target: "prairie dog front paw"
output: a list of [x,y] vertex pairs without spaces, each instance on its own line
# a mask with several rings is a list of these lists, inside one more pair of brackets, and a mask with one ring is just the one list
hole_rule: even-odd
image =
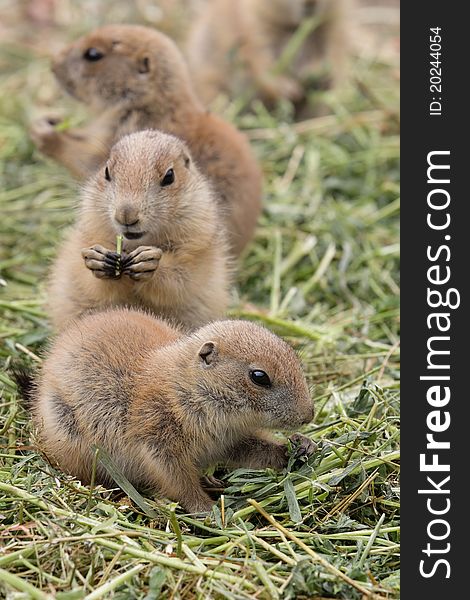
[[127,275],[132,279],[138,281],[145,281],[151,279],[159,265],[159,262],[164,252],[159,248],[152,246],[141,246],[136,249],[127,255],[123,261],[123,268],[122,272]]
[[299,433],[296,433],[289,437],[290,442],[294,445],[295,455],[298,457],[303,456],[310,456],[315,453],[318,447],[316,443],[309,438]]
[[87,268],[92,271],[94,276],[100,279],[115,279],[119,278],[121,274],[120,269],[120,255],[99,245],[96,245],[92,247],[82,249],[81,253]]
[[286,76],[281,75],[277,76],[267,76],[262,82],[262,91],[269,101],[276,101],[281,98],[285,98],[293,102],[300,101],[304,95],[304,91],[302,85],[292,78]]
[[57,131],[55,127],[61,122],[61,119],[54,117],[43,117],[34,121],[31,125],[29,130],[31,138],[38,149],[46,155],[53,156],[59,147],[60,143],[61,132]]

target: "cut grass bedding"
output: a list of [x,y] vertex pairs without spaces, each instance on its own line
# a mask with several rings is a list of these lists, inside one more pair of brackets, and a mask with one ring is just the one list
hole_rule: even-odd
[[[162,500],[131,498],[118,489],[90,488],[52,468],[33,448],[29,418],[9,371],[12,361],[36,367],[51,335],[43,307],[47,270],[65,226],[72,221],[78,186],[65,171],[36,153],[25,131],[35,105],[53,103],[54,93],[46,59],[20,45],[10,44],[1,48],[0,135],[1,176],[0,195],[0,597],[48,599],[258,598],[263,599],[397,597],[399,593],[399,471],[398,176],[397,76],[394,66],[356,59],[347,90],[324,97],[333,114],[295,124],[287,103],[271,114],[256,103],[249,114],[235,100],[224,114],[248,132],[266,175],[264,210],[255,241],[241,262],[230,315],[261,322],[290,342],[300,352],[318,412],[313,423],[301,430],[318,443],[319,452],[308,460],[291,460],[285,472],[247,470],[216,471],[227,487],[211,516],[204,520],[185,515],[180,508]],[[61,99],[59,103],[76,111],[76,105]]]

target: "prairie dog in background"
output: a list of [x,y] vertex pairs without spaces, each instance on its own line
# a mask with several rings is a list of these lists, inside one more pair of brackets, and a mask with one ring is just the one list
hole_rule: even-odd
[[[316,79],[321,88],[334,86],[341,76],[348,47],[347,24],[347,8],[350,0],[237,0],[209,0],[191,29],[186,47],[186,53],[198,94],[206,103],[210,103],[220,92],[232,98],[249,92],[269,105],[284,97],[297,104],[305,99],[306,92]],[[318,24],[305,40],[286,72],[275,73],[276,65],[294,33],[305,20],[312,17],[318,18]]]
[[229,238],[231,256],[237,257],[252,238],[261,209],[262,178],[258,163],[245,136],[229,123],[206,111],[195,94],[183,56],[170,38],[148,27],[125,25],[109,25],[97,29],[66,47],[53,60],[53,70],[62,87],[75,98],[88,105],[95,116],[94,120],[83,128],[58,131],[56,119],[43,118],[32,124],[31,135],[40,150],[65,166],[80,178],[87,178],[104,163],[113,144],[126,134],[150,128],[177,136],[186,142],[197,166],[213,186]]

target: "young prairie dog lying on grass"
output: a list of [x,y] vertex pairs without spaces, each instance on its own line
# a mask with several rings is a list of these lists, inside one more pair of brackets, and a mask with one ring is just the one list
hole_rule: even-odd
[[261,208],[261,172],[246,138],[230,124],[205,110],[193,91],[187,67],[181,54],[173,42],[163,34],[142,26],[117,25],[102,27],[81,38],[66,48],[54,59],[53,70],[62,87],[77,99],[87,104],[97,118],[84,128],[61,131],[56,130],[57,119],[41,119],[32,126],[32,137],[40,150],[64,165],[79,177],[87,177],[105,161],[112,145],[124,135],[147,128],[155,128],[183,139],[188,145],[198,166],[214,187],[221,212],[225,221],[232,255],[237,256],[252,237]]
[[[314,411],[300,362],[291,347],[266,329],[249,322],[235,320],[214,322],[186,335],[162,321],[138,311],[119,309],[89,315],[76,322],[56,339],[44,363],[37,387],[32,396],[31,403],[40,448],[53,463],[86,483],[90,481],[93,459],[93,444],[106,450],[130,482],[139,489],[147,489],[178,502],[189,512],[209,511],[214,503],[201,486],[200,480],[203,469],[217,463],[255,468],[283,468],[287,463],[287,446],[271,437],[267,429],[293,429],[312,420]],[[298,433],[293,439],[303,454],[311,454],[316,444]],[[105,471],[98,465],[97,480],[105,484],[111,483]]]
[[[347,0],[227,0],[210,0],[192,27],[187,44],[186,54],[198,95],[208,104],[220,93],[228,94],[231,98],[250,92],[269,105],[284,97],[296,103],[305,99],[306,89],[313,86],[328,87],[333,85],[342,71],[347,45],[345,7]],[[285,73],[275,73],[276,66],[296,30],[310,17],[317,17],[319,22],[307,37]]]
[[[124,305],[145,308],[160,316],[173,320],[190,329],[222,316],[228,302],[228,264],[225,234],[212,190],[193,162],[186,144],[174,137],[151,129],[126,136],[114,146],[106,163],[87,183],[83,192],[78,221],[71,229],[61,247],[51,270],[48,306],[53,325],[57,329],[62,329],[66,323],[89,310]],[[121,263],[115,251],[116,238],[120,234],[124,237]]]

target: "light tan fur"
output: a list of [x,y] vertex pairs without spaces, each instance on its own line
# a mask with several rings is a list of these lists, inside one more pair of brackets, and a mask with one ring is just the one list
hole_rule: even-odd
[[[75,98],[87,104],[96,116],[95,120],[84,128],[58,131],[54,119],[42,119],[32,125],[32,137],[41,151],[57,160],[81,178],[88,176],[104,162],[113,144],[126,134],[148,128],[155,128],[174,135],[186,141],[197,164],[214,186],[228,234],[232,253],[237,256],[252,238],[261,207],[261,171],[245,137],[231,125],[205,110],[194,93],[187,68],[182,55],[170,39],[157,31],[141,26],[116,25],[102,27],[81,38],[62,51],[54,60],[53,69],[59,82]],[[83,58],[90,48],[99,51],[101,59],[93,61]]]
[[[48,306],[53,325],[59,330],[86,311],[122,305],[146,308],[156,314],[182,324],[186,328],[196,327],[222,315],[228,303],[229,273],[225,232],[220,222],[214,193],[191,159],[188,148],[181,140],[158,131],[148,130],[126,136],[112,148],[107,164],[93,176],[84,188],[77,221],[65,238],[51,271]],[[117,234],[123,235],[123,261],[128,257],[129,264],[120,277],[115,279],[112,254],[116,247]],[[175,182],[162,187],[162,182],[169,169],[173,170]],[[139,239],[127,239],[139,235]]]
[[[312,85],[312,78],[318,79],[317,85],[331,87],[339,80],[344,69],[345,56],[348,47],[346,9],[348,0],[225,0],[209,0],[190,31],[186,53],[198,94],[208,104],[220,93],[233,97],[248,93],[258,97],[267,104],[272,104],[283,97],[297,103],[305,99],[305,90]],[[292,36],[304,20],[312,16],[317,18],[319,22],[306,39],[286,73],[276,73],[276,66]]]
[[[291,430],[313,419],[313,406],[299,361],[294,351],[282,340],[264,328],[245,321],[216,321],[186,335],[162,321],[141,312],[119,309],[85,316],[56,339],[45,361],[32,401],[33,418],[38,431],[39,446],[53,463],[87,483],[91,478],[93,444],[109,452],[124,475],[136,486],[178,501],[189,512],[209,511],[213,502],[201,486],[200,479],[203,469],[216,463],[238,466],[283,468],[287,463],[287,446],[271,437],[267,430],[277,428]],[[292,438],[304,455],[313,452],[314,444],[306,437],[297,434]],[[262,370],[270,377],[270,387],[254,384],[249,373],[254,370]],[[99,466],[98,481],[110,483],[109,475]]]
[[158,0],[150,4],[146,2],[139,3],[139,7],[145,18],[160,31],[179,43],[187,37],[188,29],[201,8],[203,8],[206,0]]

